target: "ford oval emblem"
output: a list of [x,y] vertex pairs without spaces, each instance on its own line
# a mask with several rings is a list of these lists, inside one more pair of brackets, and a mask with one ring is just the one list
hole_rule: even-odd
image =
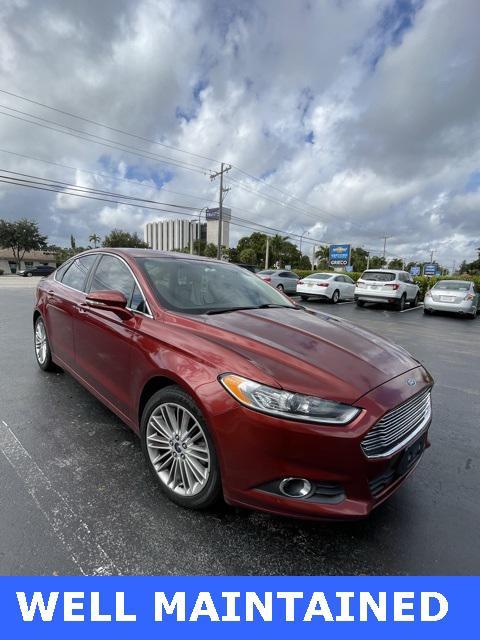
[[417,383],[415,379],[413,378],[408,378],[407,380],[407,384],[410,386],[416,386]]

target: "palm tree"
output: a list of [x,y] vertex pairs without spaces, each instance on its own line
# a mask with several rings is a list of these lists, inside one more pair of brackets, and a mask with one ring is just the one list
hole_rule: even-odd
[[89,242],[91,242],[94,244],[94,248],[97,248],[97,244],[99,244],[101,240],[101,237],[94,233],[89,236]]
[[315,252],[315,257],[320,259],[319,260],[319,266],[321,266],[325,269],[328,265],[329,257],[329,246],[327,245],[321,245],[319,249]]
[[283,237],[277,234],[271,238],[270,243],[270,254],[274,262],[281,261],[282,256],[285,251],[285,245],[288,240],[288,237]]

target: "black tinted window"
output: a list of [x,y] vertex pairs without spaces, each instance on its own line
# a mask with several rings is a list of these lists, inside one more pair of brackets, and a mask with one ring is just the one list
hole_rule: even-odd
[[134,311],[137,311],[143,313],[148,313],[148,312],[144,298],[138,286],[135,285],[129,307]]
[[121,291],[129,301],[135,284],[134,279],[129,269],[123,261],[113,256],[107,255],[103,255],[95,271],[89,291],[110,290]]
[[89,270],[95,261],[97,256],[93,254],[84,256],[73,261],[64,274],[62,279],[62,283],[72,288],[73,288],[83,292],[87,275]]

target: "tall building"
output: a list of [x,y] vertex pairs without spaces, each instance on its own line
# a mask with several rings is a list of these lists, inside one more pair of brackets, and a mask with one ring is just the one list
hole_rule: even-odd
[[[218,244],[219,211],[218,206],[217,208],[206,209],[207,231],[207,243]],[[222,228],[221,245],[229,248],[229,230],[231,218],[231,209],[224,207],[222,209]]]
[[[193,243],[198,239],[218,245],[219,208],[206,209],[206,222],[200,222],[196,220],[174,219],[147,223],[144,230],[144,239],[150,248],[165,251],[182,250],[186,248],[193,249]],[[229,247],[229,231],[231,216],[231,210],[224,207],[222,213],[222,235],[221,242],[223,246]]]
[[144,230],[144,239],[150,248],[165,251],[170,251],[181,250],[192,247],[195,240],[207,240],[207,224],[195,220],[175,219],[155,222],[147,223]]

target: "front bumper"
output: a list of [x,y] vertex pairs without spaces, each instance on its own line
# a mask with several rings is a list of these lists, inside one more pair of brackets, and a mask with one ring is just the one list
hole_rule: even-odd
[[[432,384],[430,376],[421,366],[386,383],[361,398],[355,405],[365,410],[351,423],[343,427],[330,427],[281,419],[255,412],[240,405],[229,396],[228,409],[211,417],[210,421],[219,453],[225,499],[228,503],[278,514],[311,519],[337,518],[341,519],[362,518],[392,494],[415,467],[428,443],[429,421],[420,434],[393,455],[377,459],[368,459],[362,450],[361,443],[366,434],[387,411],[409,399]],[[284,478],[290,477],[304,478],[321,487],[340,487],[333,500],[316,495],[304,499],[286,497],[271,489]],[[421,450],[410,465],[401,460],[404,451],[419,439],[423,439]],[[414,377],[417,385],[413,388],[407,384],[407,379]]]
[[445,302],[435,301],[429,297],[424,300],[424,309],[432,311],[443,311],[453,313],[464,314],[468,315],[474,313],[475,307],[475,301],[463,301],[460,303]]

